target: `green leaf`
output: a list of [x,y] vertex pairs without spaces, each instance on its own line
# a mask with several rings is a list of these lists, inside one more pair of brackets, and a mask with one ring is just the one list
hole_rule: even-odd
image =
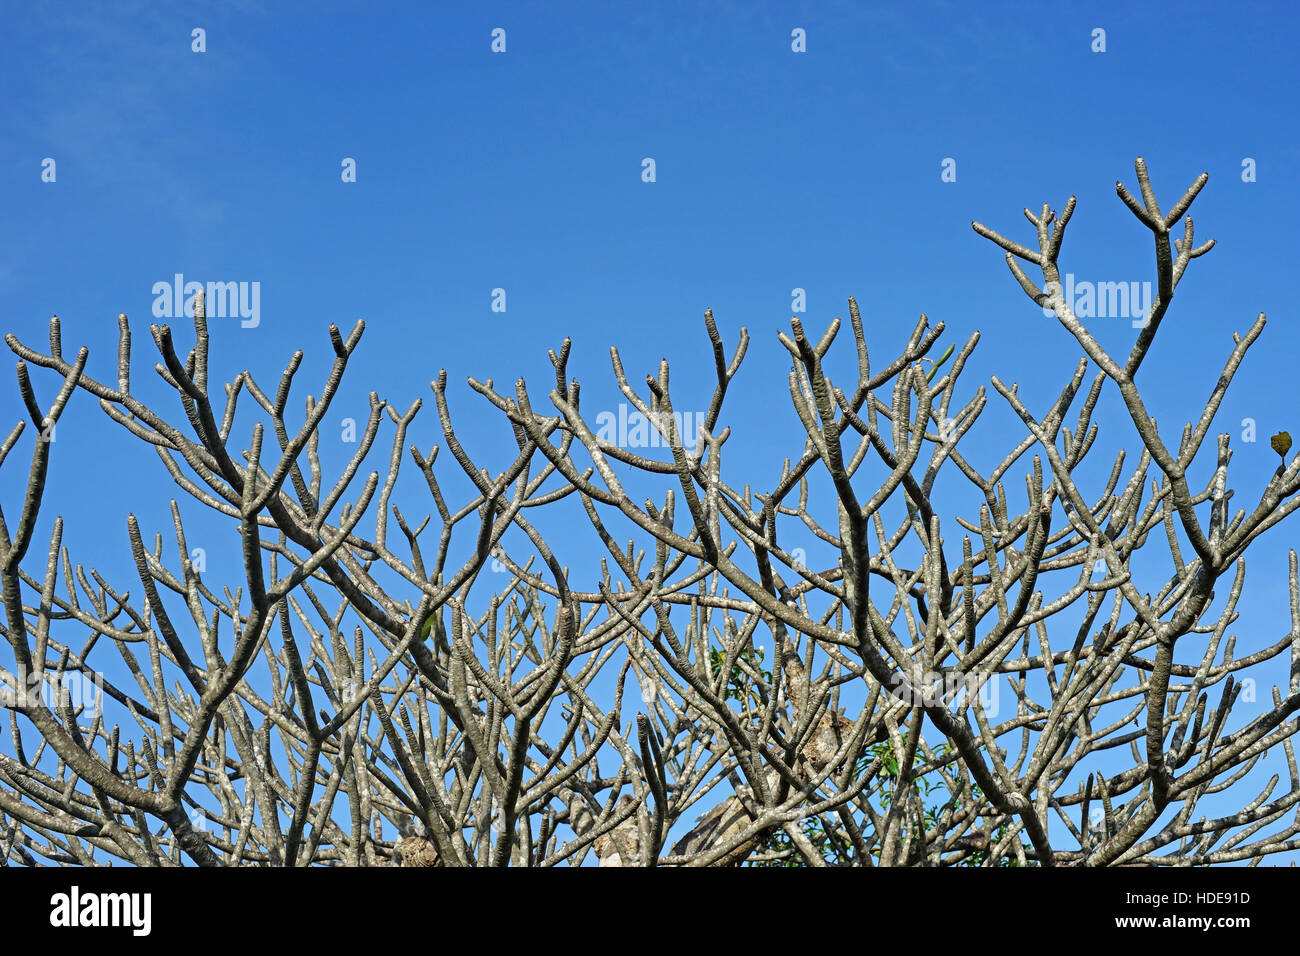
[[1272,448],[1285,460],[1285,456],[1292,446],[1292,439],[1288,432],[1282,431],[1271,437],[1270,443]]

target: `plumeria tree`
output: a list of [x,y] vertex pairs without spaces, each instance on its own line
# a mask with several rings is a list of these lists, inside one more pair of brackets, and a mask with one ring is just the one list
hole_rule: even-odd
[[[979,333],[938,353],[945,325],[919,318],[900,355],[874,362],[857,304],[817,336],[790,320],[788,395],[806,436],[770,488],[736,482],[724,466],[730,429],[724,403],[750,343],[745,330],[729,351],[709,311],[704,314],[716,374],[707,411],[689,436],[674,405],[667,361],[635,387],[611,348],[616,386],[659,435],[658,455],[631,449],[593,425],[569,372],[570,340],[549,354],[554,374],[544,389],[469,380],[514,442],[513,456],[487,465],[457,437],[444,372],[431,384],[441,443],[426,454],[407,439],[422,402],[400,411],[375,393],[352,460],[328,478],[320,453],[321,427],[365,328],[329,329],[334,364],[295,422],[288,410],[302,351],[270,389],[243,370],[219,391],[209,385],[209,330],[200,293],[188,349],[165,324],[149,328],[170,403],[146,403],[133,388],[133,329],[122,315],[115,380],[93,377],[87,349],[65,355],[57,317],[42,349],[8,334],[26,413],[0,445],[0,467],[31,445],[25,494],[0,517],[0,598],[10,659],[0,673],[10,735],[0,754],[0,859],[12,864],[525,866],[616,865],[1094,866],[1254,862],[1298,846],[1300,783],[1291,746],[1300,707],[1300,594],[1294,550],[1289,565],[1290,631],[1240,658],[1229,630],[1245,587],[1245,550],[1300,505],[1300,462],[1278,436],[1279,465],[1251,507],[1229,514],[1229,436],[1203,449],[1226,389],[1266,325],[1263,314],[1234,343],[1197,419],[1176,434],[1158,429],[1135,382],[1187,267],[1214,244],[1195,245],[1189,209],[1207,179],[1204,174],[1164,213],[1139,158],[1136,196],[1117,184],[1119,197],[1154,239],[1156,296],[1128,356],[1111,356],[1063,295],[1059,256],[1075,202],[1026,214],[1035,236],[1027,246],[976,222],[975,231],[1003,249],[1015,282],[1077,341],[1083,355],[1054,403],[1037,410],[996,376],[992,388],[1024,425],[1002,459],[985,472],[968,452],[990,395],[962,379]],[[129,558],[109,576],[74,562],[56,517],[47,540],[36,538],[48,471],[63,466],[49,434],[69,403],[89,398],[184,490],[165,535],[127,517]],[[240,583],[218,582],[193,557],[186,533],[194,511],[238,530]],[[1134,457],[1120,453],[1104,481],[1088,479],[1099,398],[1113,388],[1123,401]],[[602,553],[598,572],[580,577],[544,518],[563,510]],[[1288,672],[1267,706],[1236,720],[1243,671],[1265,675]],[[1284,753],[1290,786],[1246,790],[1248,772]],[[856,373],[833,383],[827,355],[847,337]],[[47,369],[58,394],[41,400],[30,367]],[[1149,577],[1151,549],[1165,550],[1174,570]],[[1213,478],[1198,489],[1188,476],[1209,457]],[[939,495],[941,473],[961,491]]]

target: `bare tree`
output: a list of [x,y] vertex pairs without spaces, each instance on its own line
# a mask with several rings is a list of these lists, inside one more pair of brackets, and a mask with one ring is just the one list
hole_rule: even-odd
[[[617,388],[662,439],[662,456],[641,455],[592,429],[567,370],[571,342],[550,354],[555,380],[543,412],[521,378],[510,392],[470,379],[511,428],[518,454],[495,474],[478,463],[454,432],[444,371],[431,386],[449,461],[408,449],[435,512],[412,522],[393,496],[419,400],[401,413],[371,392],[369,418],[351,461],[327,488],[319,452],[320,429],[364,329],[330,330],[334,366],[296,429],[285,414],[302,352],[295,353],[273,393],[241,371],[214,405],[202,295],[195,304],[195,346],[182,356],[167,326],[151,325],[160,375],[185,412],[179,425],[132,393],[132,336],[123,314],[115,386],[90,377],[84,348],[69,362],[53,318],[46,353],[6,336],[35,436],[25,496],[14,524],[0,514],[0,573],[11,751],[0,756],[0,860],[19,863],[178,865],[576,865],[593,856],[603,865],[1119,865],[1251,862],[1298,847],[1300,786],[1290,740],[1300,704],[1300,598],[1295,551],[1289,562],[1291,632],[1241,658],[1228,631],[1244,586],[1246,547],[1300,506],[1300,457],[1276,468],[1253,509],[1228,516],[1228,435],[1219,435],[1211,481],[1197,491],[1187,481],[1230,381],[1266,324],[1263,314],[1235,344],[1200,414],[1170,450],[1134,383],[1187,265],[1213,245],[1194,246],[1190,208],[1205,174],[1164,214],[1138,159],[1139,200],[1118,184],[1118,195],[1154,237],[1158,295],[1127,359],[1109,356],[1063,296],[1057,257],[1076,202],[1031,214],[1036,248],[973,224],[1002,249],[1020,287],[1075,337],[1085,354],[1054,404],[1034,411],[995,376],[991,384],[1025,424],[1025,437],[986,475],[958,448],[987,405],[984,387],[959,400],[957,386],[979,334],[935,361],[929,355],[944,330],[921,316],[899,357],[873,367],[857,303],[848,302],[858,375],[847,389],[833,384],[823,364],[842,327],[838,317],[815,342],[791,319],[789,396],[808,437],[767,492],[723,481],[723,402],[749,345],[744,329],[731,357],[706,311],[717,381],[696,437],[674,410],[666,360],[638,392],[611,348]],[[192,560],[180,506],[172,501],[175,553],[128,518],[137,595],[72,561],[54,520],[46,562],[29,560],[52,449],[48,431],[79,392],[152,450],[185,493],[238,528],[245,581],[236,589],[213,587]],[[1103,488],[1084,489],[1075,477],[1099,434],[1092,415],[1108,381],[1117,387],[1142,449],[1126,478],[1121,451]],[[573,580],[536,516],[578,508],[606,553],[597,580]],[[1240,672],[1289,654],[1289,683],[1263,712],[1230,729]],[[950,518],[963,530],[960,557],[945,548],[935,480],[957,470],[979,500],[978,513]],[[1144,592],[1135,558],[1153,533],[1166,542],[1175,573]],[[1243,777],[1280,747],[1291,787],[1242,794]],[[386,475],[374,470],[348,495],[386,425],[393,426]],[[42,406],[28,377],[31,364],[63,376],[56,398]],[[231,432],[244,394],[259,418],[243,451]],[[1022,498],[1002,480],[1033,449]],[[20,421],[0,446],[1,466],[27,430]],[[1232,811],[1209,819],[1196,808],[1211,794]],[[625,691],[636,686],[643,706],[625,726]],[[452,480],[469,489],[463,504],[447,500]],[[79,695],[77,681],[102,684],[102,696]],[[867,465],[887,476],[873,488],[861,479]],[[1020,263],[1042,270],[1041,288]]]

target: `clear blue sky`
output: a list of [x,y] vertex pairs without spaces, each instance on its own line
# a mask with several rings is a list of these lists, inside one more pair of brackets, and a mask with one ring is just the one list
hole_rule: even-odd
[[[993,246],[970,230],[971,219],[1031,242],[1021,209],[1079,196],[1061,262],[1080,281],[1155,282],[1150,236],[1113,194],[1117,178],[1136,190],[1132,159],[1144,155],[1165,209],[1204,170],[1211,180],[1194,207],[1198,240],[1217,238],[1217,249],[1191,264],[1139,381],[1166,437],[1201,408],[1233,344],[1262,310],[1270,322],[1223,405],[1214,430],[1232,434],[1234,506],[1252,506],[1277,461],[1267,436],[1284,427],[1300,436],[1293,285],[1300,148],[1294,94],[1294,8],[1285,4],[1092,5],[1065,9],[1032,3],[847,3],[465,4],[0,3],[0,330],[40,347],[50,314],[61,316],[65,352],[89,345],[91,375],[113,381],[119,311],[132,318],[138,386],[152,396],[154,283],[189,280],[258,283],[258,324],[212,318],[213,387],[247,367],[268,390],[296,347],[306,352],[292,408],[318,387],[332,356],[325,327],[366,318],[367,331],[323,432],[322,455],[335,474],[352,449],[336,437],[348,415],[364,422],[370,388],[399,407],[426,400],[411,437],[424,449],[440,441],[428,382],[446,367],[459,435],[494,474],[513,456],[505,421],[464,385],[467,375],[509,386],[522,375],[542,407],[553,376],[545,351],[574,338],[570,374],[583,380],[586,410],[616,409],[607,346],[617,343],[633,382],[670,358],[678,408],[705,408],[713,371],[700,317],[711,307],[730,350],[742,324],[754,339],[728,401],[727,477],[767,488],[803,443],[784,388],[789,356],[775,338],[792,314],[792,289],[806,289],[805,326],[818,332],[856,295],[877,360],[893,358],[921,312],[947,324],[947,341],[982,334],[960,396],[997,374],[1043,414],[1081,354],[1075,340],[1024,297]],[[80,393],[59,425],[40,534],[62,513],[74,557],[130,586],[125,513],[171,542],[167,500],[179,492],[156,461]],[[1295,518],[1254,546],[1237,634],[1240,655],[1286,632],[1285,549],[1299,539]],[[994,461],[1024,433],[991,386],[989,408],[972,441]],[[1104,479],[1115,447],[1138,448],[1112,387],[1107,390],[1094,469]],[[592,537],[556,528],[564,559],[588,585],[597,555]],[[1111,353],[1125,354],[1136,333],[1126,317],[1090,322]],[[29,445],[0,474],[5,511],[17,513]],[[0,429],[25,415],[13,378],[0,385]],[[234,537],[212,533],[209,568],[232,567]],[[37,369],[36,391],[48,403],[58,381]],[[491,51],[493,29],[505,29],[506,52]],[[791,50],[793,29],[806,31],[806,53]],[[493,312],[493,289],[505,289],[506,312]],[[194,28],[205,30],[206,52],[192,51]],[[344,160],[355,160],[356,182],[341,181]],[[642,181],[643,159],[655,160],[655,182]],[[1255,421],[1256,442],[1243,441],[1243,419]],[[1105,52],[1093,52],[1095,28],[1105,30]],[[190,323],[171,322],[188,348]],[[852,367],[847,338],[837,361]]]

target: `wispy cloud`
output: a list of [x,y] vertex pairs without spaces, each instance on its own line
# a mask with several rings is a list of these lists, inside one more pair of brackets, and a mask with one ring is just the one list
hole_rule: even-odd
[[180,13],[156,4],[130,2],[104,7],[92,4],[60,9],[44,5],[26,10],[11,23],[11,38],[27,45],[26,59],[37,65],[29,71],[29,95],[13,117],[16,134],[47,150],[65,168],[73,164],[98,190],[144,189],[151,194],[153,213],[212,226],[228,213],[230,204],[212,197],[202,175],[190,172],[195,155],[210,144],[202,117],[184,110],[184,99],[194,82],[185,67],[189,51],[189,30],[204,19],[189,25]]

